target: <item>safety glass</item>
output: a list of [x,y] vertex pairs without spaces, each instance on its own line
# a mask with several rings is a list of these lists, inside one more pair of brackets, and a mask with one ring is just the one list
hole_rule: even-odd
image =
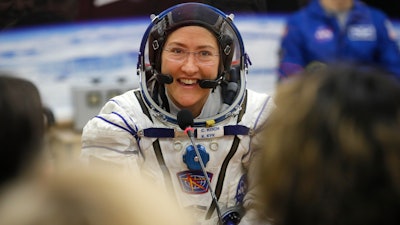
[[190,54],[193,54],[197,62],[197,63],[205,65],[213,65],[217,63],[216,57],[220,56],[209,50],[203,50],[196,52],[192,52],[182,48],[170,48],[168,49],[163,49],[165,50],[167,59],[177,62],[183,63],[181,62],[183,62],[188,58]]

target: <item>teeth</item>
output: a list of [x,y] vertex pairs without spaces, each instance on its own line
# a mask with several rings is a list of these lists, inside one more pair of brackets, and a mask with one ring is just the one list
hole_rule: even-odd
[[197,80],[195,79],[180,79],[180,83],[181,82],[188,85],[197,83]]

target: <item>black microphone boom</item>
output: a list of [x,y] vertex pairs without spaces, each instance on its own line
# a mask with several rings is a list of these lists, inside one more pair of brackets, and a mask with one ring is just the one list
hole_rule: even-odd
[[173,81],[173,77],[171,75],[167,74],[156,74],[156,77],[157,81],[163,84],[171,84]]
[[200,80],[199,82],[199,86],[204,89],[213,89],[217,87],[217,86],[221,84],[222,80],[223,77],[221,76],[220,75],[217,79],[213,80]]
[[218,80],[200,80],[199,82],[199,86],[204,89],[212,89],[217,87],[220,83]]
[[193,115],[192,115],[191,111],[187,110],[188,109],[184,109],[180,111],[179,111],[177,115],[177,119],[179,127],[187,133],[190,139],[195,151],[203,173],[206,179],[206,181],[209,187],[209,191],[214,202],[216,206],[217,213],[220,225],[224,225],[223,221],[221,211],[215,194],[213,190],[206,170],[205,169],[204,163],[196,144],[195,144],[193,132],[191,130],[194,123]]
[[[216,80],[200,80],[199,82],[199,86],[204,89],[211,89],[215,88],[221,83],[221,79],[220,78]],[[155,75],[157,81],[162,84],[170,84],[173,82],[173,78],[172,76],[168,74],[163,74],[159,73]]]
[[220,225],[235,225],[239,223],[243,214],[242,206],[237,206],[231,207],[227,209],[222,213],[217,199],[215,193],[212,188],[207,172],[205,168],[203,160],[196,144],[194,140],[194,134],[192,126],[194,125],[194,121],[192,113],[188,109],[184,109],[178,112],[177,117],[178,124],[181,129],[185,131],[190,139],[201,167],[203,175],[205,176],[207,184],[209,187],[209,191],[211,195],[213,201],[216,206],[216,209]]

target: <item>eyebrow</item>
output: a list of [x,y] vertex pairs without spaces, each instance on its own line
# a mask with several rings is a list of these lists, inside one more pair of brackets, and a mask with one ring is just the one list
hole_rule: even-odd
[[[173,46],[172,47],[176,46],[184,48],[187,48],[186,45],[179,42],[171,42],[169,43],[163,47],[169,47]],[[216,49],[214,46],[206,44],[207,45],[204,45],[196,46],[196,49],[214,49],[218,50],[218,46]]]

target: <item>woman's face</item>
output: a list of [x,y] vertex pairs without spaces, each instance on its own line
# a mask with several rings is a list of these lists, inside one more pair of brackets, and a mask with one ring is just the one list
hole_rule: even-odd
[[185,108],[190,110],[195,117],[199,115],[203,106],[205,103],[210,92],[210,89],[204,89],[199,86],[199,81],[205,79],[215,80],[218,73],[219,59],[219,49],[216,38],[211,32],[204,28],[199,26],[187,26],[178,29],[169,35],[163,49],[161,67],[161,73],[173,76],[173,82],[166,85],[167,92],[170,98],[180,109]]

